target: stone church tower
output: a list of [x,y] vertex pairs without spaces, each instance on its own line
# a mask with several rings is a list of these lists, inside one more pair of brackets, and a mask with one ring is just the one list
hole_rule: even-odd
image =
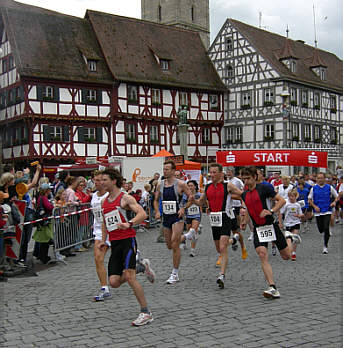
[[210,44],[210,33],[209,10],[209,0],[141,0],[141,5],[142,19],[152,21],[163,24],[172,25],[187,29],[195,30],[199,32],[206,49],[208,49]]

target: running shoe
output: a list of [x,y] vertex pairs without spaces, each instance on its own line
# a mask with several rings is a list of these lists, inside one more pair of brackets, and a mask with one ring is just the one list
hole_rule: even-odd
[[221,265],[221,256],[220,254],[216,262],[216,267],[220,267]]
[[191,249],[189,257],[190,256],[191,257],[195,257],[195,250],[193,249]]
[[275,298],[280,298],[280,294],[278,290],[272,287],[270,287],[265,291],[263,292],[263,296],[266,298],[277,299]]
[[178,275],[177,275],[173,273],[172,273],[166,282],[168,284],[173,284],[177,282],[179,282],[179,278]]
[[328,248],[326,247],[324,247],[322,253],[324,254],[328,254]]
[[239,236],[236,232],[233,237],[232,250],[236,251],[238,248],[238,244]]
[[271,252],[272,250],[272,255],[275,256],[276,256],[276,247],[273,243],[272,247]]
[[296,254],[294,251],[291,256],[291,260],[294,261],[296,261]]
[[301,237],[299,236],[301,235],[296,234],[292,234],[292,240],[293,244],[300,244],[302,241]]
[[202,224],[199,224],[198,231],[199,236],[202,232],[202,226],[203,228]]
[[222,289],[224,288],[224,285],[225,275],[221,274],[217,279],[216,283],[217,283],[219,288]]
[[145,273],[150,283],[154,283],[156,276],[154,271],[151,267],[150,264],[150,260],[148,259],[143,259],[141,262],[141,263],[145,268]]
[[94,296],[93,299],[94,302],[98,302],[103,301],[107,299],[111,298],[111,293],[108,291],[104,291],[106,290],[102,288],[100,291],[99,295]]
[[138,317],[133,321],[132,322],[132,326],[142,326],[148,324],[153,321],[152,313],[151,312],[149,313],[140,313]]
[[196,239],[196,233],[195,229],[191,228],[190,229],[188,232],[188,233],[185,234],[186,239],[188,240],[192,240],[194,242]]
[[253,233],[251,232],[249,237],[248,240],[251,241],[253,240]]
[[185,250],[187,249],[186,242],[186,240],[184,241],[179,245],[180,249]]
[[246,259],[248,255],[247,251],[245,247],[243,247],[242,250],[242,259],[245,260]]

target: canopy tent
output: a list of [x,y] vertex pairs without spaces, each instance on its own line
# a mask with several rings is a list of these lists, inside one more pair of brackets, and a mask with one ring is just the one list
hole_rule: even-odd
[[[190,170],[201,170],[201,164],[199,163],[186,160],[184,161],[184,165],[177,165],[176,167],[177,169]],[[165,157],[174,156],[173,154],[164,149],[163,149],[157,153],[151,157]]]

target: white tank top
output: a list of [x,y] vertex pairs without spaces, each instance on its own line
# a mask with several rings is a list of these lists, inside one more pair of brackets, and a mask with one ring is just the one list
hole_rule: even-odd
[[101,201],[108,196],[109,192],[107,192],[103,195],[102,196],[98,196],[98,191],[93,194],[91,202],[91,206],[93,210],[94,220],[94,232],[99,231],[97,232],[101,232],[102,222],[101,205]]

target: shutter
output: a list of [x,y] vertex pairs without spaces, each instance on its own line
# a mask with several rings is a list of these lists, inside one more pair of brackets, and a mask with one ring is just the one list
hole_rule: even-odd
[[19,101],[21,102],[25,100],[25,95],[24,86],[20,86],[19,89]]
[[69,142],[69,126],[63,126],[63,141],[65,142]]
[[98,105],[102,104],[102,90],[98,90],[96,91],[97,103]]
[[97,143],[102,143],[103,141],[103,127],[97,127],[96,130],[96,139]]
[[51,127],[50,127],[47,125],[43,125],[43,141],[50,141],[51,139]]
[[60,98],[59,93],[59,87],[54,86],[53,96],[53,100],[56,102],[58,102]]
[[44,87],[39,85],[36,86],[37,94],[37,100],[38,100],[42,101],[43,99],[43,91]]
[[78,127],[78,142],[85,142],[84,137],[84,127]]
[[87,98],[87,91],[89,90],[83,89],[81,91],[82,99],[82,103],[87,104],[87,101],[86,96]]

